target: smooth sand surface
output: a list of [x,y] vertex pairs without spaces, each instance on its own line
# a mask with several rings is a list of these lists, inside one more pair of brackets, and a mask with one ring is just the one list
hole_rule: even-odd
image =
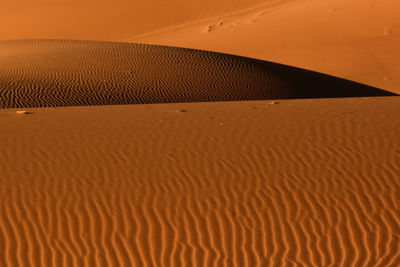
[[270,99],[375,96],[393,95],[392,93],[352,82],[287,66],[246,58],[208,52],[177,48],[136,44],[108,42],[42,40],[30,41],[0,41],[0,108],[89,105],[132,104],[143,103],[190,102],[248,100]]
[[263,101],[112,106],[26,109],[30,114],[18,114],[16,109],[0,110],[0,125],[7,125],[0,134],[0,266],[302,266],[400,266],[400,116],[400,97],[333,99]]
[[369,0],[298,0],[296,1],[264,1],[265,5],[261,6],[250,12],[234,13],[228,12],[212,18],[197,21],[193,20],[191,24],[184,24],[173,27],[166,27],[155,32],[140,36],[133,36],[123,40],[128,41],[187,47],[209,50],[261,59],[285,64],[316,71],[352,80],[395,92],[400,93],[400,31],[399,0],[387,0],[383,1]]
[[[222,13],[241,12],[241,10],[264,4],[265,0],[205,0],[200,1],[166,0],[151,0],[147,1],[139,0],[1,0],[0,35],[2,40],[47,38],[56,39],[80,39],[114,41],[133,36],[192,21],[216,16]],[[277,0],[267,0],[267,2],[277,2]]]

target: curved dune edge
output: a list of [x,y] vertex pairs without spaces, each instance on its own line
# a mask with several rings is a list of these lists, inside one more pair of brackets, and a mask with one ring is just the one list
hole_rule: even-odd
[[13,109],[0,110],[0,125],[7,125],[0,137],[0,266],[7,266],[302,266],[400,266],[399,168],[400,134],[400,97],[387,98],[287,100],[273,104],[269,101],[111,106],[49,109],[27,109],[32,114],[16,114]]
[[197,50],[151,45],[105,42],[54,40],[25,40],[21,41],[0,41],[0,108],[41,107],[150,103],[196,102],[275,99],[318,98],[375,96],[395,95],[395,94],[375,88],[322,74],[269,62],[229,55]]
[[167,27],[154,33],[147,32],[147,36],[131,36],[121,40],[125,41],[175,46],[208,50],[266,60],[316,71],[344,78],[387,90],[400,93],[400,49],[400,17],[396,15],[399,8],[399,1],[395,0],[378,1],[374,0],[327,0],[323,1],[313,0],[300,0],[273,10],[262,8],[256,10],[247,16],[217,17],[198,23],[193,20],[191,25],[180,25],[174,28]]

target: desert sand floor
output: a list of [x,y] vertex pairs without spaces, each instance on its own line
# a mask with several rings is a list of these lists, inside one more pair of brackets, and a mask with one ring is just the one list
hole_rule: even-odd
[[348,266],[400,266],[400,117],[400,97],[365,98],[231,102],[25,109],[25,114],[15,109],[0,109],[0,125],[6,125],[0,136],[0,266]]

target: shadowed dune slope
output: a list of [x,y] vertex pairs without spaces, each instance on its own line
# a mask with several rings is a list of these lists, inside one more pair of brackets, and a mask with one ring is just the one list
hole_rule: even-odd
[[0,41],[0,108],[90,105],[185,102],[307,98],[373,96],[393,95],[392,93],[330,76],[278,64],[235,56],[188,49],[139,44],[84,41],[38,40],[24,41]]
[[246,267],[285,266],[375,266],[400,267],[400,138],[400,97],[379,98],[285,100],[273,105],[265,101],[78,107],[28,109],[32,114],[18,114],[12,109],[0,109],[0,125],[5,125],[0,136],[0,266],[66,266],[241,266]]
[[400,93],[400,34],[400,1],[396,0],[379,1],[375,0],[315,0],[275,1],[276,4],[267,5],[272,1],[264,0],[265,6],[260,6],[248,13],[234,14],[224,14],[201,21],[192,21],[191,25],[183,24],[173,27],[166,27],[155,32],[123,39],[124,41],[184,47],[238,55],[290,65],[348,79],[398,93]]

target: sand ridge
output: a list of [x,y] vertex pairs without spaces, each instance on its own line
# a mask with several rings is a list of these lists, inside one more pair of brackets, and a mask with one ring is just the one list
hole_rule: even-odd
[[3,13],[0,19],[0,35],[4,40],[21,39],[73,39],[145,43],[174,46],[207,50],[266,60],[316,71],[348,79],[395,92],[400,93],[400,69],[397,63],[399,59],[400,32],[397,0],[378,1],[374,0],[327,0],[323,1],[315,0],[214,0],[192,1],[171,0],[167,2],[160,0],[147,1],[135,0],[101,0],[97,1],[85,0],[63,0],[57,1],[35,0],[5,0],[2,4]]
[[376,96],[395,95],[389,92],[322,74],[269,62],[235,56],[196,50],[152,45],[108,42],[53,40],[24,40],[20,41],[0,41],[0,108],[93,105],[184,102],[227,101],[273,99]]
[[[301,0],[287,4],[283,1],[281,6],[271,9],[262,7],[243,17],[239,15],[230,17],[221,16],[203,20],[201,26],[192,21],[192,25],[182,25],[174,28],[168,27],[155,33],[144,36],[132,36],[123,41],[157,44],[192,48],[215,51],[266,60],[312,70],[348,79],[395,92],[400,93],[400,68],[398,63],[400,59],[400,17],[398,16],[399,4],[397,0],[376,1],[372,0],[327,0],[323,1],[315,0]],[[212,30],[207,30],[210,25]]]
[[0,266],[183,266],[187,265],[214,266],[400,266],[400,201],[399,158],[400,144],[399,97],[380,98],[317,99],[307,100],[256,101],[215,103],[201,103],[26,109],[32,114],[17,114],[15,109],[0,110],[0,125],[6,125],[0,137]]

